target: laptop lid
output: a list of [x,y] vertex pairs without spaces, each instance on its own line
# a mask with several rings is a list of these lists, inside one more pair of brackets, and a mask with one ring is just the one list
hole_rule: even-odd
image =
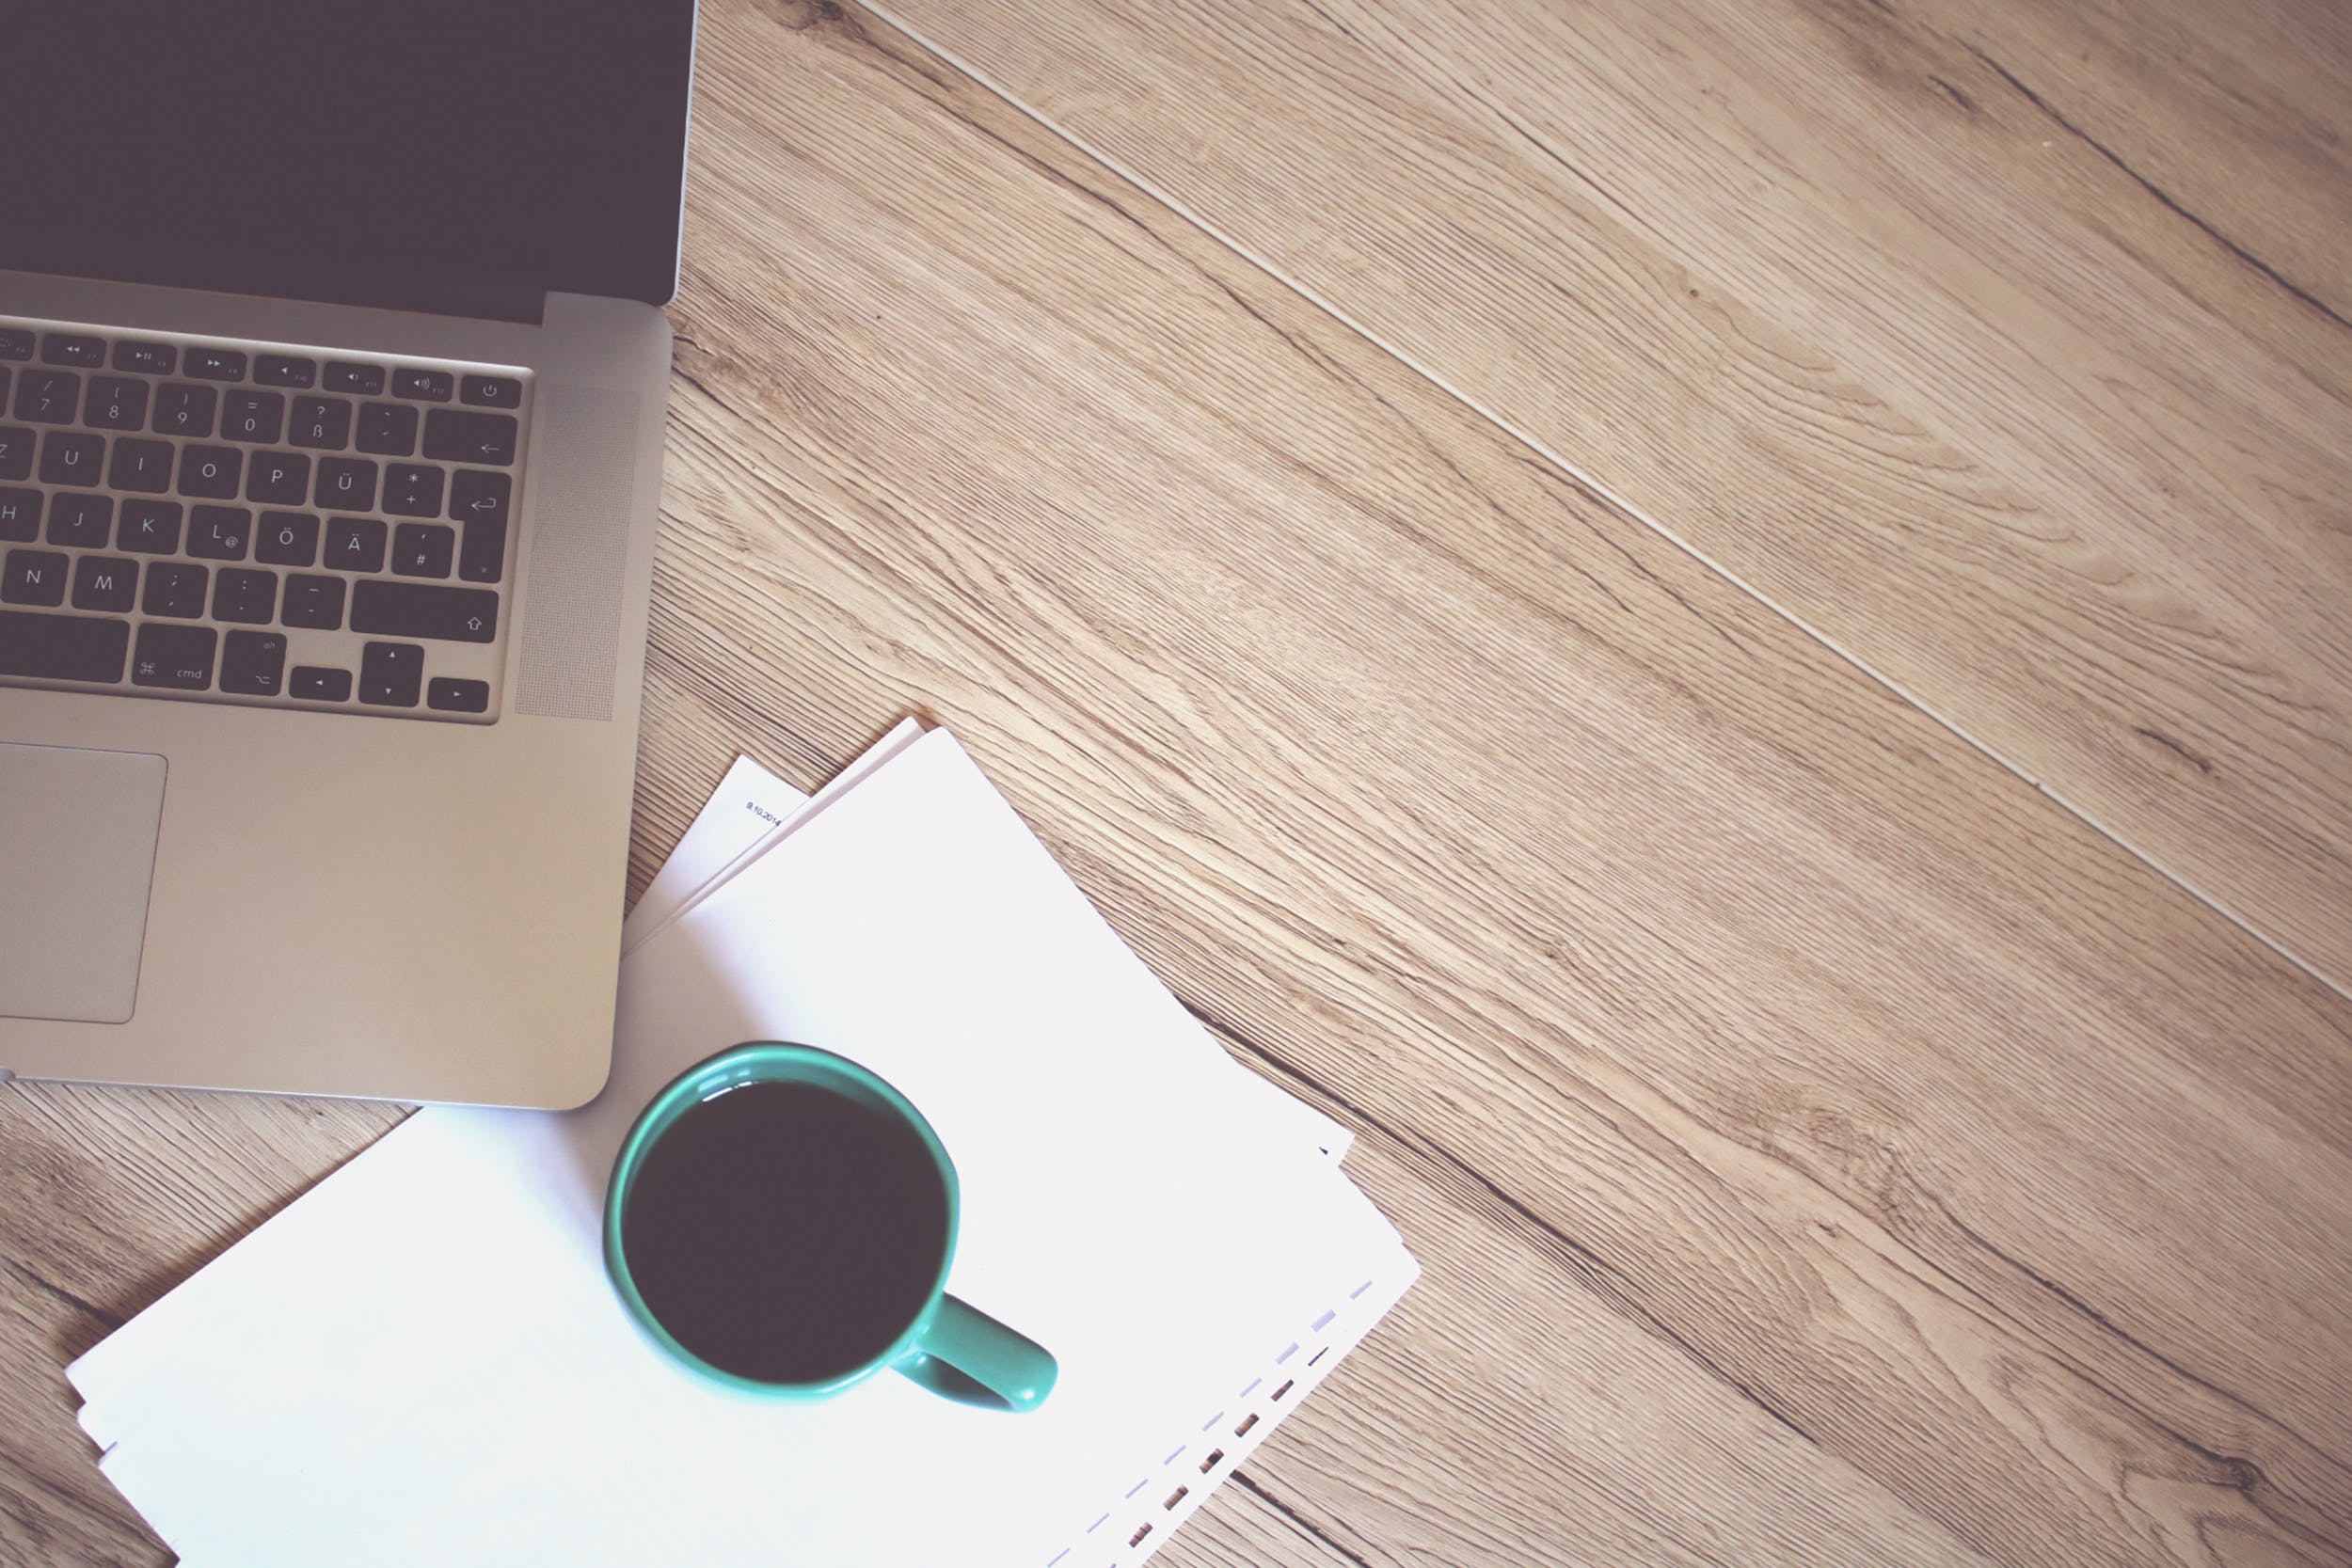
[[666,302],[675,289],[696,0],[65,0],[0,8],[0,61],[8,62],[0,124],[0,268],[532,321],[551,290]]

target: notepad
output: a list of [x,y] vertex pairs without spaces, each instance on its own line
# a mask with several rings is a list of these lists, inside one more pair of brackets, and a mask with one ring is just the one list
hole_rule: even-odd
[[[1397,1299],[1418,1270],[1393,1231],[1292,1116],[1280,1115],[1119,941],[947,734],[895,734],[837,788],[791,803],[747,772],[733,781],[780,818],[729,843],[707,838],[641,922],[624,963],[614,1080],[596,1103],[565,1116],[437,1108],[420,1113],[69,1368],[105,1471],[187,1564],[733,1562],[1090,1568],[1145,1560]],[[603,1275],[597,1227],[605,1173],[626,1126],[660,1083],[709,1053],[747,1038],[804,1039],[866,1063],[922,1106],[960,1168],[964,1226],[949,1288],[1056,1352],[1062,1379],[1043,1410],[1017,1417],[952,1404],[888,1375],[822,1403],[791,1406],[708,1386],[659,1353],[620,1307]]]

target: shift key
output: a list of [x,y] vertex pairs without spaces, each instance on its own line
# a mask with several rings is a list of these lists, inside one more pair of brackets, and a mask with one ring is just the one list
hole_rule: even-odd
[[383,579],[362,579],[354,583],[349,624],[351,630],[364,634],[479,642],[496,640],[500,595],[491,591]]

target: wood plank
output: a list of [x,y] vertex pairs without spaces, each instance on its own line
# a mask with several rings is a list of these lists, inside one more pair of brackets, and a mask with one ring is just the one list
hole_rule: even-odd
[[[2344,180],[2343,12],[2315,4],[2265,6],[2249,36],[2171,55],[2185,32],[2232,33],[2180,6],[2169,27],[2065,22],[2014,0],[1564,7],[1441,0],[1224,1],[1176,10],[1123,0],[1031,0],[982,12],[932,0],[889,0],[888,13],[1584,476],[2169,871],[2344,986],[2352,975],[2352,637],[2341,610],[2352,583],[2352,333],[2337,311],[2352,250],[2352,181]],[[2233,182],[2244,195],[2205,217],[2188,204]]]

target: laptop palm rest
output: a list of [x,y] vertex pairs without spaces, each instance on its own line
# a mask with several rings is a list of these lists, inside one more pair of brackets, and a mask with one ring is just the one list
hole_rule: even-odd
[[135,1006],[167,771],[165,758],[150,753],[0,743],[0,1016],[106,1023],[127,1022]]

